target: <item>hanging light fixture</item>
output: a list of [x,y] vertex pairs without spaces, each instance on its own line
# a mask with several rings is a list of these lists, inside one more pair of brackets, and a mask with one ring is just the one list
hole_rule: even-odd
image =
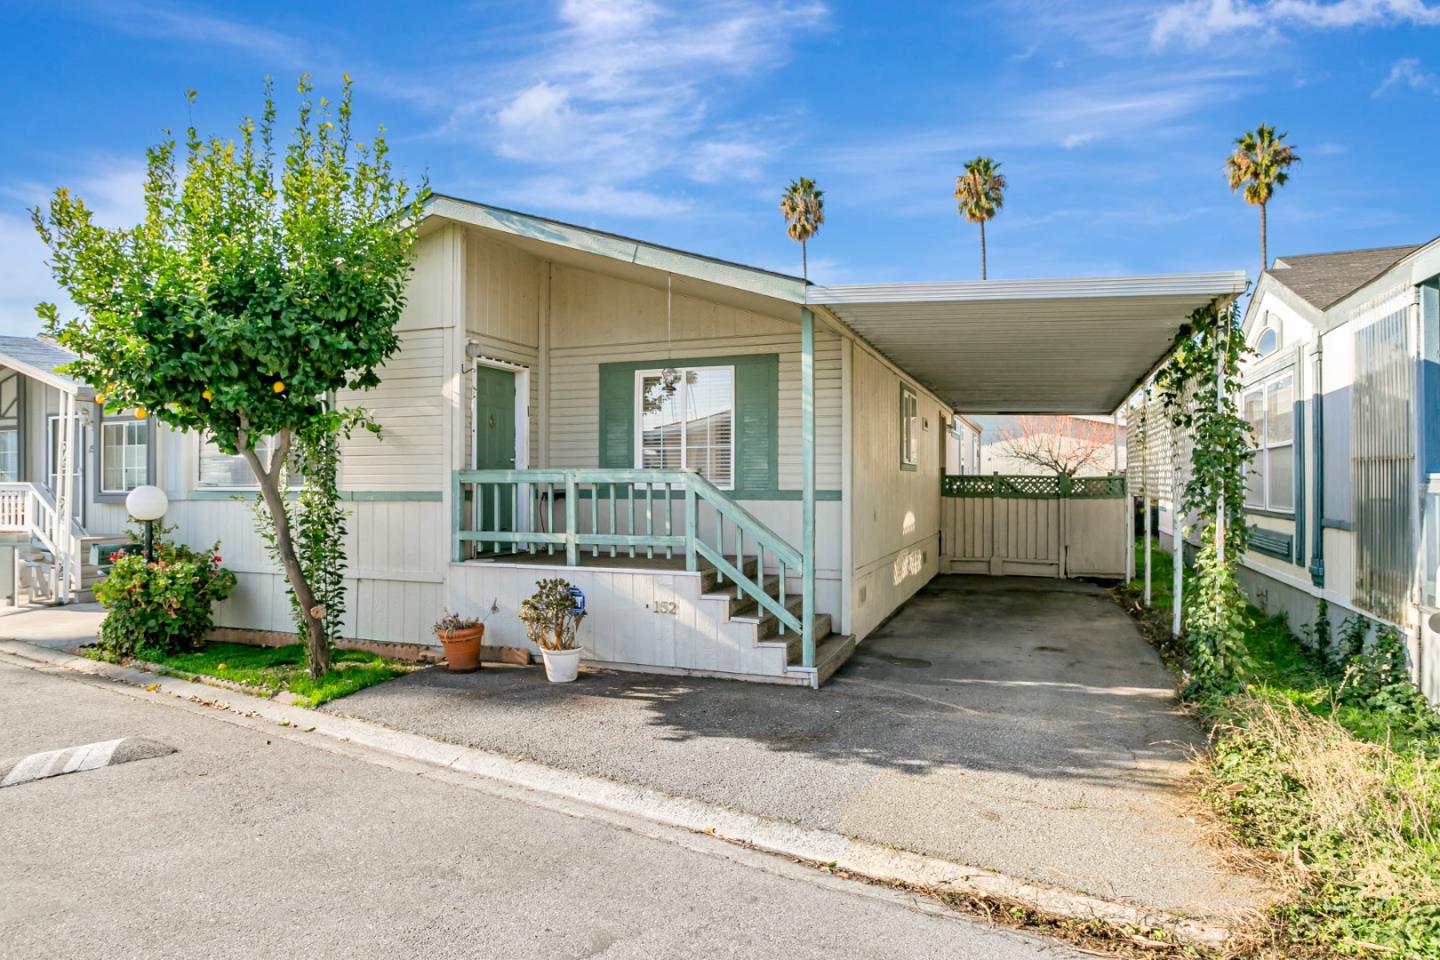
[[[672,292],[672,275],[667,272],[667,299],[666,303],[667,321],[667,361],[673,360]],[[679,372],[669,362],[661,374],[662,385],[667,395],[673,396],[677,390],[680,378]]]

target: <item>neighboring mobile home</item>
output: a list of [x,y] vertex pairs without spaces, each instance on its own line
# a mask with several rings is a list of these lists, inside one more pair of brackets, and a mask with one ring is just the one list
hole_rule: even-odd
[[[817,685],[863,638],[945,566],[942,475],[974,458],[956,443],[958,400],[986,413],[1036,409],[1099,414],[1113,410],[1166,349],[1187,313],[1210,298],[1237,295],[1244,275],[833,287],[489,206],[437,195],[422,222],[397,354],[384,366],[379,388],[339,398],[372,411],[384,435],[359,434],[344,447],[339,482],[350,503],[347,637],[369,642],[432,643],[430,625],[446,607],[488,617],[487,643],[529,646],[515,611],[540,576],[563,576],[583,591],[589,615],[581,637],[591,664]],[[176,537],[201,548],[217,540],[240,588],[216,612],[224,628],[278,632],[292,629],[286,587],[253,531],[253,488],[245,465],[191,435],[107,426],[82,385],[69,384],[76,449],[100,459],[84,490],[119,459],[167,490]],[[1112,551],[1084,571],[1123,576],[1128,553],[1119,530]],[[1080,355],[1091,375],[1060,383],[1043,372]],[[85,534],[120,532],[123,516],[95,511]]]
[[1243,333],[1253,354],[1244,361],[1241,407],[1257,446],[1245,497],[1253,538],[1241,572],[1242,583],[1261,608],[1286,614],[1296,631],[1312,627],[1320,599],[1327,601],[1332,630],[1354,614],[1399,628],[1408,639],[1414,677],[1429,698],[1440,701],[1440,635],[1436,632],[1437,578],[1440,574],[1440,301],[1440,242],[1279,258],[1260,278],[1243,320]]

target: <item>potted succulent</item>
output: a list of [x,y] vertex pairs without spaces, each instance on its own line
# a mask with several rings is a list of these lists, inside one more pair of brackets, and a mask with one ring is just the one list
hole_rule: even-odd
[[586,615],[577,600],[571,584],[563,578],[538,580],[536,593],[522,601],[519,617],[525,623],[529,637],[539,648],[544,661],[547,677],[552,682],[569,682],[576,679],[581,650],[576,640],[576,630]]
[[443,646],[450,671],[462,673],[472,672],[479,669],[481,646],[485,625],[483,621],[465,617],[447,610],[434,626],[434,631]]

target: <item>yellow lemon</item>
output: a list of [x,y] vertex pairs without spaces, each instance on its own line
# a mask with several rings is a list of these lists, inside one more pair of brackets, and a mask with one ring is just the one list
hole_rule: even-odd
[[202,393],[203,400],[209,401],[213,398],[213,394],[209,389],[205,389]]
[[103,405],[105,402],[105,394],[101,393],[97,393],[95,397],[95,402],[100,405]]
[[272,389],[276,394],[283,393],[285,389],[285,384],[281,381],[277,381],[272,385]]
[[141,407],[137,407],[135,410],[134,415],[137,420],[144,420],[148,414],[145,408]]
[[223,670],[227,669],[227,663],[222,662],[217,665],[217,670]]

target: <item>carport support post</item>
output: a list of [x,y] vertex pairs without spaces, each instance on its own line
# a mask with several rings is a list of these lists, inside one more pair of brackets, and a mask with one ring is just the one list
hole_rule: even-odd
[[814,631],[815,575],[815,365],[814,316],[810,309],[802,307],[801,314],[802,507],[802,546],[803,563],[802,578],[802,666],[812,669],[816,664],[816,647]]

